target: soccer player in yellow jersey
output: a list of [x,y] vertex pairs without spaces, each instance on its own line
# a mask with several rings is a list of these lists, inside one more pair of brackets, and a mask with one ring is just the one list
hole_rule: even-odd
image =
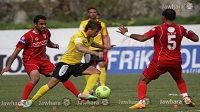
[[[97,35],[101,29],[101,26],[99,22],[98,21],[90,20],[86,26],[87,27],[83,30],[85,31],[80,31],[72,36],[68,45],[67,50],[63,55],[60,60],[55,69],[54,68],[53,76],[48,83],[42,86],[33,97],[32,99],[27,101],[24,106],[25,107],[30,107],[34,101],[35,101],[41,97],[47,92],[55,86],[60,82],[63,82],[68,80],[71,76],[72,75],[76,77],[87,74],[87,75],[98,76],[99,76],[100,72],[100,71],[93,66],[88,65],[90,64],[85,63],[81,63],[82,58],[85,52],[86,53],[87,53],[98,56],[99,57],[103,57],[103,53],[90,50],[89,49],[90,46],[98,47],[102,49],[105,49],[105,47],[97,43],[93,42],[93,37],[97,36]],[[97,97],[93,96],[89,94],[85,94],[88,101],[89,100],[97,100]],[[91,81],[95,80],[94,77],[89,77],[89,80],[87,81],[93,80]],[[93,85],[87,87],[88,90],[92,89]]]
[[[89,77],[94,77],[95,81],[97,79],[98,81],[98,77],[100,79],[100,83],[101,85],[105,85],[106,79],[106,69],[108,61],[107,54],[107,50],[99,49],[101,48],[90,47],[90,51],[91,50],[98,52],[104,52],[104,54],[103,58],[98,57],[94,55],[86,54],[85,57],[85,62],[90,64],[96,67],[97,66],[98,66],[100,71],[101,71],[100,77],[98,76],[95,77],[93,76],[88,76],[86,75],[87,84],[84,90],[83,93],[87,93],[92,92],[92,88],[91,90],[86,89],[88,88],[87,86],[94,85],[97,83],[94,81],[90,81],[90,79]],[[110,39],[109,34],[108,36],[107,28],[105,23],[99,20],[98,20],[97,15],[98,17],[97,10],[97,9],[93,7],[92,7],[88,9],[88,19],[81,22],[79,30],[84,30],[86,25],[87,24],[89,20],[95,20],[99,21],[101,24],[102,28],[98,35],[95,38],[94,36],[94,41],[99,44],[100,44],[109,49],[111,48]],[[88,83],[91,82],[93,83]]]

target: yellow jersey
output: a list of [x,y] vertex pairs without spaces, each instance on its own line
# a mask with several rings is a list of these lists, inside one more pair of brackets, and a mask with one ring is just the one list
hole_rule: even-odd
[[87,36],[84,31],[80,31],[76,33],[70,38],[70,41],[67,47],[67,51],[64,53],[60,59],[60,62],[63,62],[69,64],[74,65],[78,63],[81,63],[82,58],[83,58],[84,53],[80,52],[77,50],[76,49],[76,45],[81,44],[86,47],[89,48],[91,45],[93,41],[93,38],[87,38]]
[[[108,35],[107,28],[105,23],[101,21],[99,21],[101,24],[102,28],[99,34],[95,37],[94,38],[94,42],[98,43],[99,44],[103,45],[102,35]],[[80,31],[84,31],[85,28],[87,24],[90,19],[86,20],[85,20],[81,22],[79,29]],[[89,49],[92,50],[99,50],[99,48],[97,48],[90,46]]]

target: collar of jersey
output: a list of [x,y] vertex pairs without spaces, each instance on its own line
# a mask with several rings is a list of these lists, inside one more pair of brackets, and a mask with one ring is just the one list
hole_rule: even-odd
[[83,31],[80,32],[83,34],[84,38],[88,37],[87,36],[85,32]]

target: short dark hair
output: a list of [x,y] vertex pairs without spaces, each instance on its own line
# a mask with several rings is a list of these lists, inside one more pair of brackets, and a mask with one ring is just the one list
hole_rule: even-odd
[[102,27],[100,23],[101,22],[99,22],[95,20],[89,20],[86,26],[84,31],[86,31],[84,32],[88,31],[89,28],[93,30],[94,29],[98,29],[96,30],[100,31]]
[[94,7],[90,7],[86,10],[89,12],[89,10],[93,9],[97,11],[98,10]]
[[46,17],[42,15],[36,15],[33,20],[34,23],[37,23],[40,19],[45,20],[46,20]]
[[164,16],[167,20],[171,20],[172,21],[176,19],[176,14],[175,10],[171,9],[166,9],[162,12],[162,16]]

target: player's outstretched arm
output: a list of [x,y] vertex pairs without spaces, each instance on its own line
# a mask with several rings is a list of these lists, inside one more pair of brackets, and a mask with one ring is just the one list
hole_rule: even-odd
[[8,72],[9,71],[12,64],[18,55],[19,53],[22,49],[20,48],[16,48],[8,60],[7,64],[6,62],[6,67],[1,70],[1,76],[4,72]]
[[110,47],[111,46],[111,42],[110,37],[107,33],[107,35],[102,35],[103,42],[105,47]]
[[113,45],[105,46],[95,42],[94,41],[91,45],[92,47],[96,47],[97,48],[109,50],[113,48],[115,45]]
[[99,52],[99,53],[95,51],[90,50],[86,47],[81,44],[77,44],[76,47],[76,49],[80,52],[94,55],[99,56],[101,58],[103,58],[103,53]]
[[138,41],[143,42],[149,39],[146,35],[133,34],[129,33],[127,28],[123,26],[120,26],[118,29],[120,30],[116,32],[123,34],[121,35],[123,35],[131,38]]
[[[187,36],[186,37],[194,42],[198,42],[199,40],[199,38],[197,34],[196,34],[192,31],[188,31],[187,35],[186,33]],[[191,35],[193,36],[190,36]]]

